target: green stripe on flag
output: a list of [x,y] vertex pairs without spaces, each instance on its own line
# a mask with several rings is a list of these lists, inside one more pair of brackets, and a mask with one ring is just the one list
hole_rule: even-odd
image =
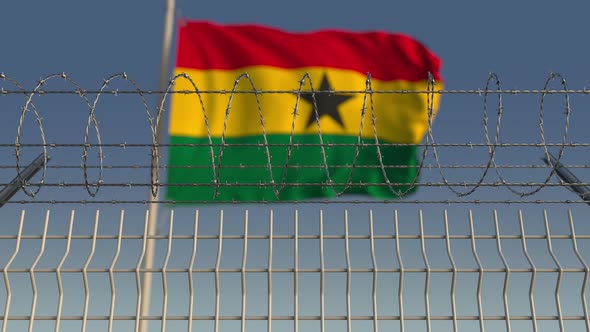
[[[214,198],[215,189],[210,146],[171,146],[169,150],[169,159],[167,199],[176,201],[180,203],[190,201],[266,201],[298,200],[323,197],[336,197],[335,193],[327,184],[327,178],[320,146],[293,146],[285,178],[286,185],[281,192],[278,200],[275,196],[268,167],[268,160],[262,136],[245,137],[224,139],[226,144],[260,144],[260,146],[226,146],[223,150],[221,168],[218,169],[220,146],[213,146],[215,168],[220,180],[218,196]],[[348,183],[351,170],[353,171],[351,186],[346,189],[346,194],[369,194],[378,199],[391,199],[397,197],[386,184],[381,167],[361,167],[352,169],[357,138],[352,136],[323,135],[323,144],[351,144],[347,146],[325,146],[326,159],[332,181],[336,192],[341,192],[344,188],[343,184]],[[382,145],[380,147],[387,176],[391,183],[413,183],[418,169],[414,167],[393,168],[390,166],[414,166],[418,164],[416,146],[392,146]],[[267,135],[268,144],[278,144],[282,146],[269,146],[274,182],[277,190],[282,182],[290,135]],[[375,146],[359,147],[356,166],[379,166],[378,152]],[[172,136],[169,144],[209,144],[208,138],[200,138]],[[320,144],[318,135],[298,135],[293,138],[293,144]],[[407,191],[409,186],[395,186],[396,190]],[[363,144],[375,144],[374,140],[363,139]],[[213,138],[213,144],[221,144],[221,138]],[[379,186],[363,185],[353,185],[357,183],[373,183]]]

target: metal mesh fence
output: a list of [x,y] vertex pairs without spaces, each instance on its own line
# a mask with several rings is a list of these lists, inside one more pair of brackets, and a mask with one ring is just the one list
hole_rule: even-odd
[[[200,214],[184,212],[182,219],[171,212],[158,235],[148,236],[146,217],[142,234],[139,220],[128,220],[123,210],[118,218],[91,217],[81,220],[72,212],[69,218],[51,218],[48,210],[43,222],[28,219],[24,213],[9,222],[15,233],[1,235],[3,286],[1,292],[5,301],[0,306],[2,330],[97,330],[120,331],[138,329],[140,320],[149,320],[157,330],[326,330],[374,330],[413,331],[502,330],[515,331],[583,330],[588,329],[587,286],[590,269],[587,262],[590,246],[590,234],[577,231],[589,229],[583,222],[575,223],[571,213],[551,219],[546,211],[527,228],[521,211],[509,219],[495,211],[489,216],[475,217],[471,210],[461,218],[444,213],[425,217],[420,210],[416,215],[387,209],[376,212],[323,211],[300,214],[297,210],[275,214],[272,210],[249,214],[248,210]],[[154,274],[152,307],[148,315],[140,316],[142,289],[140,276],[145,273]],[[143,269],[142,264],[149,238],[157,242],[157,258],[153,268]]]

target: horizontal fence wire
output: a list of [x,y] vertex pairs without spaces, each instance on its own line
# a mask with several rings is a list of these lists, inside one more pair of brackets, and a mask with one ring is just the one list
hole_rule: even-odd
[[[189,187],[214,189],[213,199],[227,187],[263,188],[274,193],[278,200],[283,189],[316,187],[330,190],[338,196],[346,194],[349,188],[382,187],[391,191],[396,198],[384,202],[440,204],[453,203],[489,204],[496,203],[589,203],[574,198],[558,199],[545,197],[533,198],[540,192],[553,187],[572,187],[555,177],[555,164],[546,165],[538,160],[542,157],[549,158],[550,149],[558,161],[568,168],[584,170],[590,167],[580,161],[567,162],[570,151],[590,147],[590,143],[572,141],[569,137],[577,124],[571,120],[571,98],[588,95],[589,89],[569,89],[564,78],[558,73],[551,73],[541,89],[503,89],[498,75],[491,73],[483,89],[437,89],[437,82],[430,78],[427,90],[371,90],[371,76],[367,75],[365,90],[314,90],[311,76],[303,76],[297,89],[282,90],[237,89],[240,82],[253,82],[247,72],[237,77],[233,89],[208,91],[199,89],[198,84],[187,74],[178,74],[170,82],[166,91],[144,90],[125,73],[113,75],[104,80],[99,89],[85,89],[64,72],[43,77],[31,90],[6,74],[0,74],[0,106],[12,96],[21,98],[6,105],[19,108],[16,137],[13,141],[0,142],[0,151],[11,152],[15,163],[3,162],[0,169],[14,175],[24,168],[26,151],[40,150],[46,159],[55,154],[65,157],[53,159],[44,168],[37,180],[20,183],[22,191],[33,199],[13,199],[6,203],[27,204],[57,204],[61,203],[102,204],[146,204],[154,202],[172,204],[177,202],[155,195],[164,187]],[[209,144],[163,144],[157,142],[159,123],[164,121],[169,100],[174,94],[195,95],[227,95],[229,103],[218,110],[206,109],[203,103],[192,105],[201,117],[216,111],[225,114],[224,127],[233,120],[230,112],[234,95],[292,94],[298,101],[302,95],[318,96],[333,93],[356,94],[365,98],[361,114],[372,114],[374,120],[360,123],[357,143],[324,143],[321,120],[316,121],[319,143],[303,143],[275,144],[266,142],[265,111],[257,98],[263,140],[258,143],[233,143],[224,141],[225,130],[219,143],[214,143],[209,132]],[[423,142],[416,144],[379,142],[367,143],[360,137],[363,126],[371,126],[376,138],[378,134],[370,96],[375,95],[424,94],[428,102],[423,112],[428,115],[428,126]],[[445,116],[445,95],[461,98],[472,96],[478,98],[483,121],[480,132],[484,141],[440,142],[436,139],[432,101],[435,95],[443,96],[440,117]],[[106,142],[104,135],[110,129],[100,125],[101,105],[107,96],[126,95],[136,97],[134,105],[143,111],[147,126],[138,142]],[[53,127],[44,125],[51,116],[43,110],[43,102],[50,96],[62,96],[68,100],[81,100],[88,115],[81,125],[84,129],[80,142],[52,142],[48,136]],[[523,98],[534,97],[539,136],[531,141],[504,142],[501,137],[506,98]],[[176,147],[199,147],[219,152],[203,164],[187,165],[169,164],[165,159],[168,149]],[[352,181],[352,174],[356,170],[370,169],[385,172],[392,169],[413,169],[417,174],[413,180],[398,182],[387,179],[380,183],[368,181]],[[385,163],[380,149],[386,147],[400,147],[413,146],[418,148],[418,164],[392,165]],[[265,155],[259,163],[251,165],[233,165],[223,161],[222,152],[237,148],[259,149]],[[210,180],[198,183],[168,183],[165,173],[174,169],[194,169],[212,174]],[[98,193],[110,188],[148,188],[157,199],[118,198],[106,199]],[[324,162],[317,164],[289,164],[290,151],[317,146],[322,152]],[[228,170],[267,170],[268,175],[253,183],[221,181],[221,174]],[[399,199],[414,188],[445,188],[450,196],[439,199]],[[515,149],[537,152],[537,160],[517,163],[498,162],[498,155]],[[285,173],[301,169],[315,170],[326,175],[323,182],[286,181]],[[84,189],[87,199],[76,193],[77,199],[47,199],[36,194],[52,188]],[[329,165],[325,154],[340,147],[354,149],[354,158],[339,165]],[[373,199],[356,199],[285,201],[298,204],[313,203],[381,203]],[[481,198],[476,194],[488,188],[500,188],[509,192],[512,198],[493,199]],[[375,164],[360,165],[356,157],[364,148],[376,148]],[[277,163],[270,154],[270,148],[282,148],[288,153],[285,162]],[[284,107],[294,129],[300,103]],[[520,180],[511,178],[512,171],[535,171],[535,179]],[[346,181],[332,181],[329,170],[340,170],[350,173]],[[551,127],[544,123],[551,109],[558,105],[560,122],[551,121]],[[146,170],[145,176],[129,181],[124,171]],[[128,165],[122,156],[131,153],[143,156],[141,161]],[[194,90],[175,90],[175,84],[182,80],[190,82]],[[79,171],[76,176],[51,176],[59,170]],[[163,96],[163,102],[152,109],[149,96]],[[31,142],[28,132],[36,126],[39,143]],[[547,131],[555,132],[559,131],[557,143],[547,140]],[[462,170],[469,171],[471,180],[455,179]],[[466,153],[477,155],[477,160],[456,157]],[[109,178],[109,171],[121,170],[121,176]],[[204,203],[210,200],[188,200],[183,203]],[[52,84],[64,85],[68,88],[51,89]],[[574,186],[588,186],[587,182],[582,181]],[[217,201],[223,203],[239,203],[233,200]],[[82,159],[72,157],[82,151]],[[309,90],[303,82],[309,82]],[[118,158],[106,158],[115,154]],[[312,109],[317,113],[317,104]]]
[[[483,221],[468,210],[467,217],[450,217],[445,209],[441,216],[401,215],[395,209],[387,213],[368,211],[367,217],[345,210],[335,215],[319,211],[315,218],[302,218],[296,209],[293,214],[267,213],[250,217],[248,212],[201,216],[198,209],[193,215],[185,214],[179,219],[172,210],[159,235],[148,235],[148,213],[143,224],[121,211],[118,222],[97,212],[94,218],[80,218],[72,211],[69,218],[51,218],[48,210],[42,224],[33,227],[23,211],[19,219],[11,223],[15,233],[1,235],[3,287],[0,291],[0,320],[3,331],[19,330],[19,326],[32,330],[38,325],[47,330],[66,330],[66,324],[76,322],[76,330],[138,331],[142,320],[154,322],[160,330],[212,330],[212,323],[220,330],[302,330],[311,331],[352,329],[399,331],[419,330],[440,331],[478,330],[511,331],[587,330],[590,326],[587,304],[587,286],[590,273],[587,258],[590,253],[590,233],[581,233],[579,229],[589,230],[584,221],[575,223],[572,211],[559,218],[564,227],[558,226],[546,212],[533,224],[520,211],[509,221],[496,210]],[[142,278],[144,274],[154,274],[152,311],[141,315]],[[150,269],[142,268],[146,244],[151,239],[156,240],[156,264]],[[42,232],[28,235],[31,229]],[[223,322],[235,322],[240,325],[227,325]]]

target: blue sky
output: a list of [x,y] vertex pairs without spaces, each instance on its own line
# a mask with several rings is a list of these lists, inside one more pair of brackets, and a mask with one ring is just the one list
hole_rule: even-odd
[[[397,3],[382,1],[348,2],[317,2],[305,0],[287,4],[271,1],[255,1],[224,3],[188,1],[178,1],[178,16],[232,23],[260,23],[297,31],[333,27],[355,30],[369,30],[378,29],[408,33],[423,41],[444,59],[444,75],[451,85],[468,86],[481,85],[483,79],[491,69],[497,72],[515,88],[539,83],[549,71],[559,71],[567,76],[570,81],[582,85],[588,83],[579,65],[587,58],[588,50],[583,44],[585,13],[588,5],[581,1],[568,3],[567,7],[550,1],[525,2],[500,1],[477,4],[470,1],[436,2],[421,3],[407,2]],[[157,71],[146,70],[159,64],[163,2],[107,1],[83,5],[76,1],[40,2],[35,3],[11,2],[4,6],[5,16],[0,26],[4,32],[2,63],[11,66],[3,71],[13,73],[24,81],[34,80],[44,73],[64,71],[81,76],[90,82],[113,72],[124,70],[146,85],[157,83]]]

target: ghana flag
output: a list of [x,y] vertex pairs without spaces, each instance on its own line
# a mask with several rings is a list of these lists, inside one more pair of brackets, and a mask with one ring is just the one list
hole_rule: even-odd
[[[405,35],[376,32],[361,33],[333,30],[304,33],[292,33],[255,25],[222,26],[206,22],[190,21],[180,23],[175,71],[176,78],[174,88],[176,92],[195,92],[195,85],[200,93],[175,93],[172,98],[169,132],[170,139],[167,198],[178,202],[201,201],[285,201],[337,196],[342,193],[365,194],[382,199],[399,197],[396,191],[411,192],[410,184],[415,181],[417,170],[414,166],[418,164],[416,143],[420,143],[428,127],[428,97],[426,93],[366,93],[368,74],[372,91],[397,90],[427,90],[429,73],[439,81],[440,60],[419,42]],[[439,104],[435,93],[434,112]]]

